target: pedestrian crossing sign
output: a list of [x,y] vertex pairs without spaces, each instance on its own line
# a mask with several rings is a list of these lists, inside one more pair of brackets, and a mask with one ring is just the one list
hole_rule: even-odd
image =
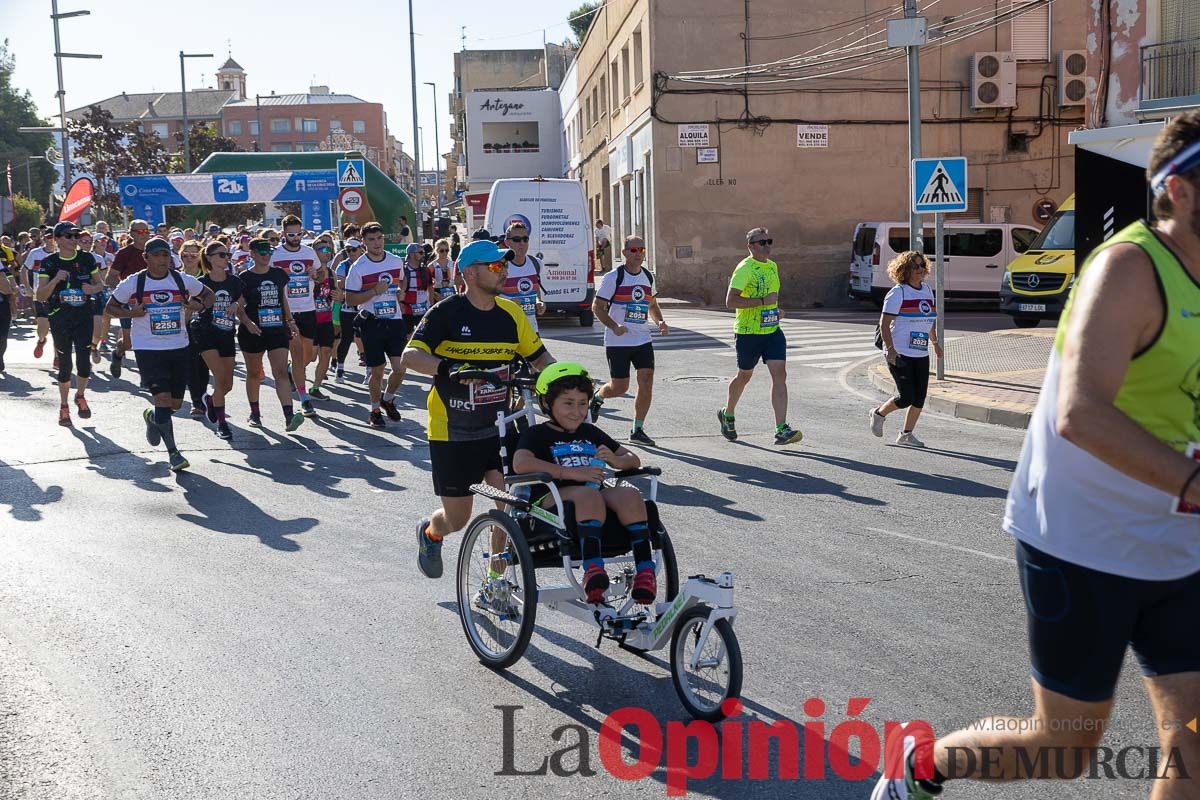
[[968,210],[967,191],[967,159],[962,157],[936,157],[913,159],[911,173],[912,211],[919,214],[930,213],[964,212]]
[[337,159],[337,182],[339,187],[361,187],[365,185],[364,159]]

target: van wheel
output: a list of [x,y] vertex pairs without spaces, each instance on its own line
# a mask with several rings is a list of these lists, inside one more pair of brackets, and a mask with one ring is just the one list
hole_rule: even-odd
[[594,320],[594,312],[590,309],[581,309],[579,316],[579,322],[582,327],[592,327]]
[[1013,321],[1016,327],[1021,328],[1032,328],[1037,326],[1041,320],[1037,318],[1021,317],[1013,317]]

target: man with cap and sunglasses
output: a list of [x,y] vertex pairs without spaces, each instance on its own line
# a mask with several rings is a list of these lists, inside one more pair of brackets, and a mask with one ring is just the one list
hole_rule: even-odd
[[58,365],[57,377],[60,399],[59,424],[70,427],[71,419],[68,401],[73,353],[76,359],[77,385],[75,401],[80,418],[87,419],[92,415],[84,395],[91,372],[90,352],[92,347],[94,298],[103,292],[99,266],[91,253],[79,250],[79,236],[81,229],[71,222],[60,222],[53,228],[57,250],[42,260],[37,272],[36,299],[45,304]]
[[[110,289],[115,287],[123,280],[146,268],[144,249],[153,232],[147,220],[135,219],[130,224],[130,243],[118,251],[114,260],[105,277],[105,283]],[[121,340],[110,356],[109,374],[117,380],[121,377],[124,353],[132,348],[131,337],[131,318],[123,317],[119,319],[121,330]]]
[[122,280],[112,292],[107,309],[111,316],[132,320],[131,338],[140,374],[153,399],[153,407],[143,411],[147,442],[153,447],[163,442],[167,449],[170,469],[176,472],[186,469],[190,464],[177,448],[173,431],[172,416],[181,406],[191,372],[192,358],[184,309],[194,313],[213,308],[215,297],[214,292],[192,276],[172,268],[170,244],[164,239],[152,238],[144,246],[147,268]]
[[417,524],[419,570],[431,579],[442,575],[441,539],[466,525],[472,510],[471,484],[485,480],[494,486],[503,487],[496,416],[508,398],[508,387],[477,381],[473,388],[453,378],[456,367],[495,368],[502,380],[515,357],[521,356],[539,370],[554,362],[519,305],[501,297],[513,253],[489,241],[474,241],[461,251],[458,266],[467,286],[466,292],[443,300],[427,312],[404,352],[403,363],[408,369],[435,377],[428,398],[428,432],[433,488],[441,500],[441,508]]
[[296,324],[298,336],[293,337],[290,347],[291,366],[290,372],[304,417],[316,417],[316,412],[307,392],[307,365],[317,358],[314,342],[317,337],[317,323],[314,291],[316,284],[327,279],[328,271],[321,263],[312,247],[303,244],[303,225],[299,217],[288,215],[282,221],[284,241],[274,252],[271,259],[271,266],[280,269],[288,275],[287,300]]
[[347,225],[343,232],[346,237],[344,246],[335,257],[335,320],[338,324],[340,334],[333,364],[335,371],[335,382],[339,384],[345,383],[345,363],[351,343],[357,342],[360,360],[365,366],[364,353],[359,328],[358,307],[347,299],[345,293],[345,280],[352,265],[362,254],[364,250],[362,242],[357,238],[361,233],[358,225]]
[[767,366],[772,382],[771,398],[775,422],[775,445],[784,445],[800,441],[803,434],[787,424],[788,397],[786,363],[786,338],[779,324],[784,315],[778,304],[780,287],[779,267],[770,257],[773,241],[767,229],[759,227],[749,231],[746,238],[749,256],[739,263],[731,277],[726,300],[726,306],[736,311],[735,344],[738,372],[728,386],[726,407],[717,411],[722,435],[731,442],[736,439],[735,408],[759,361]]
[[[1196,798],[1200,763],[1200,738],[1184,724],[1195,717],[1200,690],[1200,638],[1195,635],[1200,614],[1200,111],[1189,111],[1166,124],[1152,148],[1148,169],[1156,222],[1134,222],[1096,248],[1083,266],[1061,317],[1039,398],[1008,495],[1003,528],[1016,539],[1016,560],[1027,618],[1034,710],[1030,718],[992,717],[930,743],[918,755],[915,741],[895,736],[872,800],[925,800],[942,795],[949,779],[1010,780],[1035,778],[1032,762],[1044,764],[1036,778],[1075,779],[1091,764],[1105,734],[1129,647],[1136,653],[1164,760],[1147,772],[1153,798]],[[924,639],[916,620],[913,629],[899,633],[906,647]]]

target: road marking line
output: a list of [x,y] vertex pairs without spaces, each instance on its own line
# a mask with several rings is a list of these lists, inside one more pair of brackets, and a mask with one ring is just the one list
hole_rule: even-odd
[[1012,564],[1016,564],[1015,559],[981,551],[966,547],[937,541],[889,530],[869,527],[866,530],[916,542],[961,552],[996,561]]

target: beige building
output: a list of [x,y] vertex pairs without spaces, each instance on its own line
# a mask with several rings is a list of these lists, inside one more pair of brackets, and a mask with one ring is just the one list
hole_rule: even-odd
[[[597,13],[576,57],[577,92],[563,95],[568,175],[582,180],[592,213],[613,227],[616,242],[629,232],[644,235],[663,291],[720,302],[733,267],[745,254],[744,233],[758,224],[770,227],[787,303],[810,305],[845,302],[851,237],[858,221],[907,219],[908,169],[904,51],[887,50],[885,27],[894,2],[870,0],[851,9],[839,0],[756,0],[748,5],[720,0],[609,0]],[[1003,0],[982,10],[967,0],[943,0],[928,20],[930,41],[921,51],[924,155],[965,155],[970,161],[967,219],[1032,223],[1039,199],[1061,202],[1073,191],[1073,154],[1066,135],[1083,122],[1083,100],[1061,94],[1060,60],[1085,47],[1084,0]],[[702,83],[687,72],[722,69]],[[745,81],[746,64],[755,65],[753,83]]]

